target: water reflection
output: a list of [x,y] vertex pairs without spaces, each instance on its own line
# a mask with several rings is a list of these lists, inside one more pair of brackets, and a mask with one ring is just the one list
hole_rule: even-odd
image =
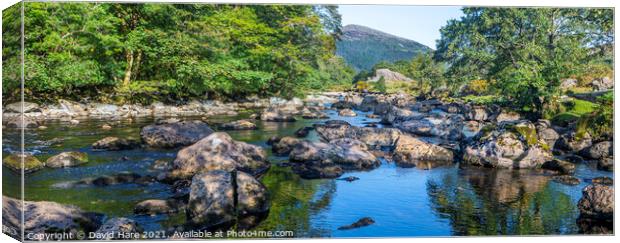
[[454,235],[526,235],[576,233],[576,223],[577,210],[570,196],[550,185],[548,177],[533,171],[517,170],[504,170],[480,168],[472,169],[465,168],[454,174],[446,174],[438,180],[428,180],[427,185],[427,191],[433,209],[439,217],[449,219]]

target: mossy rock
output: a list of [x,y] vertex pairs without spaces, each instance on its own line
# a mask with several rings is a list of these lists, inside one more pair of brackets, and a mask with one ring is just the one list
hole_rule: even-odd
[[88,154],[81,152],[77,152],[71,151],[73,152],[64,152],[54,156],[50,157],[46,162],[46,166],[54,168],[69,167],[80,165],[88,162]]
[[533,146],[538,144],[538,139],[536,130],[534,126],[527,126],[527,124],[518,124],[512,127],[512,129],[516,132],[524,139],[528,146]]
[[[24,173],[30,173],[36,171],[44,167],[44,164],[35,157],[31,155],[23,155],[24,159]],[[2,164],[6,167],[15,172],[21,173],[21,155],[14,154],[7,156],[3,159]]]

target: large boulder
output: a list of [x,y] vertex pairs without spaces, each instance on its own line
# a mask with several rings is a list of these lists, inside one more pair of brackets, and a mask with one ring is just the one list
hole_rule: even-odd
[[599,78],[594,80],[592,83],[592,85],[595,91],[605,91],[614,88],[614,80],[609,78],[610,77],[602,77],[604,78]]
[[543,163],[552,159],[552,156],[545,143],[537,139],[536,129],[532,123],[528,122],[523,122],[516,124],[505,124],[497,128],[491,127],[483,128],[473,140],[471,144],[467,145],[464,151],[463,157],[464,163],[481,166],[507,168],[531,168],[540,167]]
[[474,106],[466,110],[465,116],[468,120],[483,121],[488,121],[491,116],[490,112],[486,107],[482,106]]
[[405,167],[411,167],[423,164],[427,162],[447,162],[451,163],[454,159],[453,152],[445,148],[425,142],[408,135],[401,135],[396,144],[393,158],[398,165]]
[[27,154],[12,154],[2,159],[2,163],[5,167],[17,173],[21,173],[22,167],[22,160],[23,158],[24,165],[23,170],[24,168],[24,173],[31,173],[38,170],[43,168],[44,164],[35,157],[31,155]]
[[396,107],[397,106],[393,106],[388,109],[388,110],[382,117],[382,118],[381,122],[385,124],[392,124],[399,121],[409,120],[414,118],[417,114],[412,111],[408,109]]
[[324,151],[330,147],[330,145],[326,143],[320,142],[300,141],[294,146],[289,155],[289,159],[293,162],[323,161],[324,157]]
[[72,152],[63,152],[57,155],[51,157],[47,159],[46,164],[47,167],[57,168],[66,167],[70,167],[79,165],[84,164],[88,162],[88,154],[81,152],[70,151]]
[[115,137],[106,137],[100,140],[99,140],[92,144],[92,149],[97,150],[107,150],[111,151],[126,150],[134,149],[140,146],[140,144],[135,140],[131,139],[127,139]]
[[232,172],[220,170],[214,170],[195,175],[192,180],[190,191],[189,203],[186,211],[189,219],[189,223],[202,229],[221,228],[229,227],[234,221],[238,220],[243,221],[243,218],[258,214],[266,213],[269,209],[268,194],[264,185],[251,176],[241,171]]
[[573,163],[565,161],[558,159],[553,159],[542,164],[542,168],[545,169],[549,170],[556,171],[561,174],[573,174],[575,171],[575,166]]
[[614,161],[613,157],[609,157],[611,158],[603,158],[598,161],[597,165],[597,169],[605,171],[614,171]]
[[385,68],[383,69],[377,69],[375,72],[375,76],[374,76],[367,81],[372,82],[376,82],[380,80],[382,77],[386,82],[389,81],[398,81],[409,82],[413,82],[413,80],[400,73]]
[[615,188],[603,185],[596,184],[590,185],[584,188],[582,192],[582,198],[579,200],[578,205],[579,210],[582,217],[592,218],[597,219],[603,220],[608,219],[612,219],[614,212],[614,189]]
[[[40,111],[40,108],[38,104],[30,102],[15,102],[4,106],[4,112],[25,113],[36,112]],[[22,110],[23,107],[23,112]]]
[[33,128],[37,128],[39,125],[36,120],[33,119],[25,116],[16,116],[7,118],[6,121],[6,127],[9,128],[16,128],[20,129]]
[[187,179],[197,173],[215,170],[221,170],[228,171],[239,170],[254,175],[259,175],[265,172],[270,167],[270,163],[266,159],[265,151],[261,147],[243,142],[233,140],[228,134],[221,132],[215,132],[192,145],[182,149],[178,153],[176,159],[173,161],[171,174],[172,178],[183,179]]
[[599,159],[608,157],[613,156],[613,142],[609,141],[605,141],[594,144],[590,147],[586,149],[582,150],[580,154],[585,157],[591,159]]
[[215,132],[205,123],[201,121],[184,121],[169,124],[151,125],[143,127],[140,134],[143,142],[152,147],[163,148],[173,148],[190,145]]
[[109,219],[93,234],[96,240],[136,240],[141,238],[141,234],[143,231],[136,221],[126,218],[121,217],[119,218],[113,218]]
[[347,170],[366,170],[375,168],[379,166],[380,162],[373,154],[368,151],[366,144],[358,140],[347,138],[343,138],[330,141],[330,146],[325,150],[323,159],[325,159],[332,163],[336,164]]
[[359,140],[369,146],[370,148],[393,147],[401,133],[398,129],[392,128],[361,127],[354,127],[345,122],[329,121],[324,124],[316,124],[315,128],[320,137],[325,141],[331,141],[336,139],[347,138]]
[[454,114],[440,114],[438,115],[427,116],[423,117],[419,116],[412,119],[397,122],[393,123],[395,127],[400,129],[404,132],[427,137],[438,137],[451,140],[460,140],[463,136],[463,128],[464,124],[462,116]]
[[[15,233],[10,230],[5,232],[17,234],[13,237],[19,237],[20,231],[23,225],[26,237],[30,236],[37,237],[37,235],[52,232],[64,232],[71,233],[75,236],[79,232],[93,232],[98,228],[101,223],[101,215],[92,213],[87,213],[72,205],[64,205],[54,202],[40,201],[36,202],[20,200],[2,196],[2,216],[3,226],[8,229],[15,229]],[[37,238],[25,238],[29,241],[36,240],[47,240]],[[21,220],[23,212],[24,221]],[[62,240],[60,239],[51,239],[54,240]]]
[[559,148],[569,152],[578,152],[591,146],[592,142],[591,136],[586,132],[582,134],[579,134],[575,132],[570,132],[561,136],[557,144]]

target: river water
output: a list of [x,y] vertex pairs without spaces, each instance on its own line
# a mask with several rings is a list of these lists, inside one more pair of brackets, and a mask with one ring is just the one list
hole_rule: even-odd
[[[599,176],[613,177],[613,173],[596,170],[595,165],[579,164],[575,176],[582,180],[581,185],[569,186],[557,183],[541,172],[525,170],[498,170],[482,168],[459,168],[458,164],[426,170],[417,168],[402,168],[384,160],[379,168],[370,171],[345,173],[342,177],[355,176],[361,179],[351,182],[329,179],[305,180],[293,173],[290,168],[276,165],[288,159],[272,155],[266,141],[273,136],[291,136],[298,129],[324,120],[302,120],[292,123],[257,122],[259,130],[227,132],[235,139],[264,147],[273,166],[261,179],[271,193],[271,208],[268,216],[255,230],[290,230],[298,237],[379,237],[422,236],[579,234],[575,221],[578,215],[577,203],[589,179]],[[127,171],[145,175],[157,175],[151,167],[155,160],[174,160],[177,150],[140,149],[124,151],[91,151],[90,144],[104,137],[110,136],[139,138],[140,127],[154,122],[152,118],[142,118],[132,122],[122,121],[109,130],[99,128],[109,120],[84,120],[76,126],[61,122],[46,122],[47,130],[26,130],[26,150],[44,161],[49,157],[63,151],[79,151],[89,153],[89,162],[82,166],[60,169],[45,169],[26,175],[25,194],[28,201],[51,201],[78,206],[84,210],[102,213],[109,217],[127,217],[135,220],[146,230],[164,230],[185,221],[185,214],[146,216],[133,215],[134,204],[147,199],[163,199],[173,196],[168,185],[156,183],[148,185],[124,184],[103,187],[89,186],[67,188],[60,185],[86,178],[116,174]],[[3,195],[19,198],[19,175],[3,168]],[[19,149],[19,130],[3,128],[3,157]],[[339,117],[335,111],[327,111],[331,119],[345,120],[358,127],[379,120],[366,118],[362,111],[357,117]],[[376,223],[367,227],[348,230],[336,230],[341,226],[350,224],[363,217],[372,217]],[[233,117],[218,117],[208,120],[214,124],[247,117],[249,113]],[[317,134],[313,131],[306,140],[318,140]],[[188,120],[200,118],[185,117]]]

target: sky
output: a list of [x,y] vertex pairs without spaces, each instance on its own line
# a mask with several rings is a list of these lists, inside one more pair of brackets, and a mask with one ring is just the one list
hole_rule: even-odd
[[339,5],[339,11],[342,16],[342,25],[354,24],[366,26],[375,29],[398,36],[413,40],[435,49],[436,40],[440,38],[439,29],[446,24],[449,19],[457,19],[462,16],[461,7],[453,6],[408,6],[366,5]]

